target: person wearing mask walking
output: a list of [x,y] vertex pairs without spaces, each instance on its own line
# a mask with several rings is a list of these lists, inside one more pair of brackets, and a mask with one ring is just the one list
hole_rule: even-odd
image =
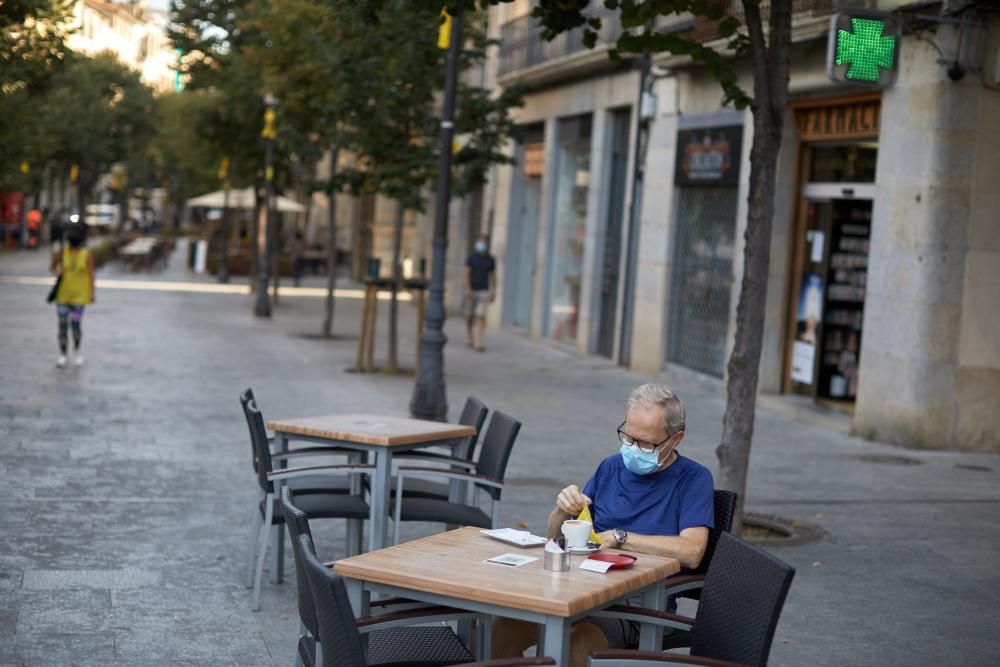
[[478,237],[474,247],[474,251],[467,260],[465,268],[465,290],[467,306],[467,345],[481,352],[486,352],[483,344],[486,310],[495,297],[495,261],[488,251],[488,236],[484,234]]
[[60,353],[56,363],[57,367],[62,368],[66,366],[68,359],[68,333],[72,330],[75,355],[73,361],[75,366],[82,366],[84,361],[80,350],[82,339],[82,320],[85,306],[94,302],[95,291],[94,278],[94,259],[85,245],[85,230],[82,225],[76,224],[69,227],[65,232],[64,238],[66,242],[60,249],[53,253],[50,263],[50,273],[61,277],[55,297],[58,317],[58,338]]

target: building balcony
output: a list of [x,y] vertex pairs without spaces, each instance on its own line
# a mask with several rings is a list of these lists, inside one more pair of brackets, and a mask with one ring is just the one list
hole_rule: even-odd
[[[541,35],[542,30],[533,16],[525,15],[502,25],[497,75],[502,84],[518,80],[531,84],[546,84],[558,79],[567,79],[614,67],[606,55],[623,33],[616,11],[596,6],[591,12],[592,16],[603,19],[595,48],[589,50],[583,43],[583,27],[557,35],[552,41],[545,41]],[[842,7],[874,7],[879,5],[879,0],[793,0],[793,42],[814,38],[826,32],[828,16]],[[662,17],[657,25],[659,31],[683,31],[686,37],[701,42],[712,42],[719,38],[718,23],[686,15]],[[727,14],[744,20],[742,0],[714,0],[726,9]],[[770,3],[764,0],[761,7],[763,21],[767,22]]]

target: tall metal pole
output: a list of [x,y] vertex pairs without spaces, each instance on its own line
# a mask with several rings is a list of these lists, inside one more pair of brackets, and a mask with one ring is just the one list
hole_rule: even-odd
[[222,283],[227,283],[229,279],[228,257],[230,226],[229,221],[229,206],[231,183],[228,175],[229,171],[230,161],[228,157],[224,157],[220,165],[219,175],[223,181],[224,189],[222,216],[220,223],[220,241],[219,258],[218,281]]
[[265,113],[265,121],[262,135],[265,139],[265,202],[262,220],[264,227],[264,241],[263,246],[258,253],[258,272],[257,295],[255,313],[256,317],[271,317],[271,305],[268,293],[269,289],[271,260],[274,250],[274,242],[275,232],[271,212],[274,197],[273,186],[273,147],[275,135],[274,124],[274,108],[278,103],[269,93],[264,100],[266,108]]
[[435,205],[435,219],[429,299],[425,314],[425,327],[421,342],[420,371],[416,381],[409,409],[414,417],[444,421],[447,414],[443,350],[446,340],[443,330],[445,318],[444,295],[447,252],[451,175],[452,144],[457,86],[458,62],[461,45],[461,13],[456,13],[451,20],[451,30],[446,63],[445,90],[440,133],[440,153]]

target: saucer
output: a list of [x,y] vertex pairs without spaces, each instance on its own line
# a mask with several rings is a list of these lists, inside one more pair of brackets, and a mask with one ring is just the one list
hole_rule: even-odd
[[592,542],[588,542],[587,546],[583,547],[568,547],[567,551],[572,554],[592,554],[601,550],[602,546],[599,544]]

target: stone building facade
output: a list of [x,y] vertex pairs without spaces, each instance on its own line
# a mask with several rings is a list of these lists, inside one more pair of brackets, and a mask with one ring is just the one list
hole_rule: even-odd
[[[891,0],[866,4],[902,15],[908,27],[900,43],[896,84],[880,90],[833,84],[826,75],[827,32],[834,1],[796,2],[789,102],[779,164],[760,391],[788,395],[852,415],[854,430],[867,437],[919,447],[1000,451],[1000,127],[1000,16],[969,3],[921,8],[920,14],[937,13],[941,20],[929,21]],[[489,322],[585,355],[597,355],[647,374],[690,372],[721,380],[733,341],[742,262],[753,127],[751,114],[720,107],[721,89],[709,75],[679,58],[657,58],[649,93],[641,97],[638,63],[611,64],[602,46],[588,51],[574,34],[543,43],[528,16],[532,3],[523,0],[491,8],[490,33],[502,41],[490,68],[499,85],[524,82],[530,91],[518,116],[528,138],[510,149],[518,165],[496,169],[483,208],[491,224],[500,270],[500,293],[489,314]],[[752,89],[746,62],[734,61],[743,89]],[[615,25],[604,26],[603,43],[616,40]],[[699,28],[678,16],[675,30]]]

